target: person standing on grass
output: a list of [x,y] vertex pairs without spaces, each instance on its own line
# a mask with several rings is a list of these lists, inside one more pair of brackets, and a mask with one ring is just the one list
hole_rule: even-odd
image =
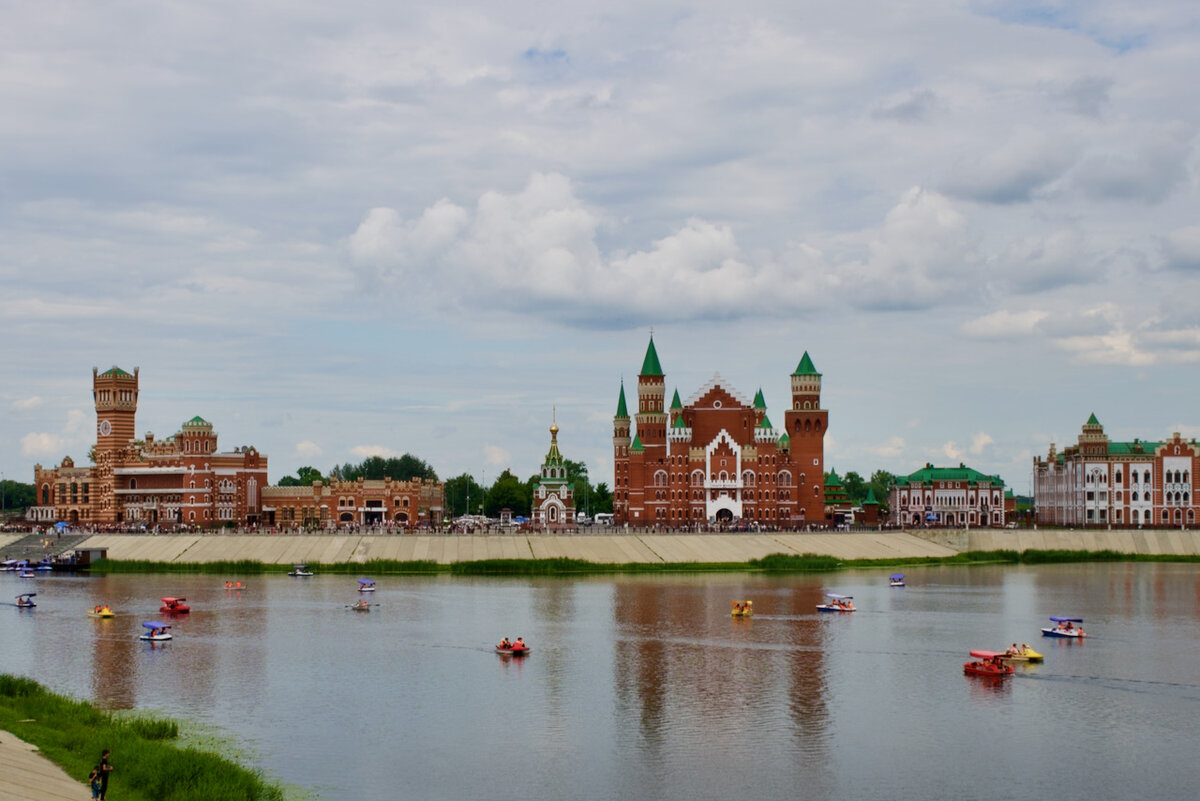
[[100,765],[95,765],[89,775],[88,780],[92,794],[92,799],[99,799],[101,795],[101,774]]
[[100,769],[100,791],[99,795],[100,801],[106,801],[106,797],[109,780],[109,775],[114,768],[109,761],[110,753],[110,749],[104,749],[101,754]]

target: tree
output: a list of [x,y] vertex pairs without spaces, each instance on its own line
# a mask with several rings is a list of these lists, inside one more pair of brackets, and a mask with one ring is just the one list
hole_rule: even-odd
[[886,512],[888,508],[890,487],[895,483],[896,476],[889,472],[881,469],[873,472],[869,481],[868,486],[873,493],[880,506],[880,512]]
[[485,514],[491,517],[496,517],[501,509],[506,508],[511,509],[514,515],[528,516],[530,512],[531,498],[528,484],[524,483],[512,473],[510,469],[505,469],[488,490],[484,504]]
[[852,506],[859,506],[866,497],[867,493],[867,484],[857,472],[851,471],[844,476],[844,487],[849,501]]
[[419,479],[437,480],[437,472],[423,460],[406,452],[402,457],[392,457],[370,456],[357,465],[349,463],[331,468],[330,478],[346,481],[355,481],[361,478],[368,480],[380,480],[386,478],[404,481]]
[[450,517],[456,517],[470,513],[477,513],[480,505],[485,500],[486,490],[480,485],[467,472],[446,481],[443,486]]
[[0,483],[0,496],[3,500],[3,504],[0,510],[0,517],[9,517],[23,512],[27,507],[36,505],[36,494],[34,485],[9,480],[5,480]]
[[278,486],[310,486],[316,481],[323,481],[323,478],[319,470],[311,466],[303,466],[298,468],[296,476],[282,476],[278,483]]
[[594,487],[591,493],[590,504],[590,513],[594,515],[600,513],[612,513],[612,506],[613,500],[611,491],[606,482],[601,482]]

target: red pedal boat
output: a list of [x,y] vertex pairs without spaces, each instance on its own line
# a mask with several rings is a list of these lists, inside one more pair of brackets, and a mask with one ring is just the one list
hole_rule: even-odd
[[185,604],[186,598],[180,597],[162,597],[161,600],[163,604],[160,608],[160,612],[170,614],[172,613],[176,614],[189,613],[191,608]]
[[965,674],[983,676],[998,677],[1011,676],[1014,672],[1013,666],[1003,662],[1004,654],[998,652],[983,650],[971,650],[969,654],[977,660],[964,663],[963,670]]

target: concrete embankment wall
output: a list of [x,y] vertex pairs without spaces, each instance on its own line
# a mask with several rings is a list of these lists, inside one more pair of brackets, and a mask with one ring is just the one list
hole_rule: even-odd
[[609,564],[636,563],[743,562],[773,554],[819,554],[845,559],[878,559],[954,555],[955,549],[901,531],[827,534],[790,534],[602,535],[387,536],[371,535],[300,536],[284,535],[138,535],[116,534],[93,535],[78,548],[107,548],[109,559],[192,563],[249,560],[270,564],[362,563],[374,559],[406,561],[429,560],[443,564],[490,559],[524,559],[569,558]]
[[1183,555],[1200,555],[1200,531],[1171,529],[1151,530],[1122,530],[1080,529],[1075,530],[1045,529],[994,530],[972,529],[966,534],[967,550],[1068,550],[1100,551],[1106,550],[1132,554]]

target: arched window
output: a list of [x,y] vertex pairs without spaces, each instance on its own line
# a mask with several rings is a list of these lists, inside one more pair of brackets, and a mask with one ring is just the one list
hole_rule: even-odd
[[129,478],[129,489],[137,489],[137,482],[136,478]]
[[1144,472],[1144,483],[1149,484],[1151,483],[1151,475],[1149,470]]
[[780,486],[791,486],[791,475],[789,471],[783,470],[778,473],[777,481]]

